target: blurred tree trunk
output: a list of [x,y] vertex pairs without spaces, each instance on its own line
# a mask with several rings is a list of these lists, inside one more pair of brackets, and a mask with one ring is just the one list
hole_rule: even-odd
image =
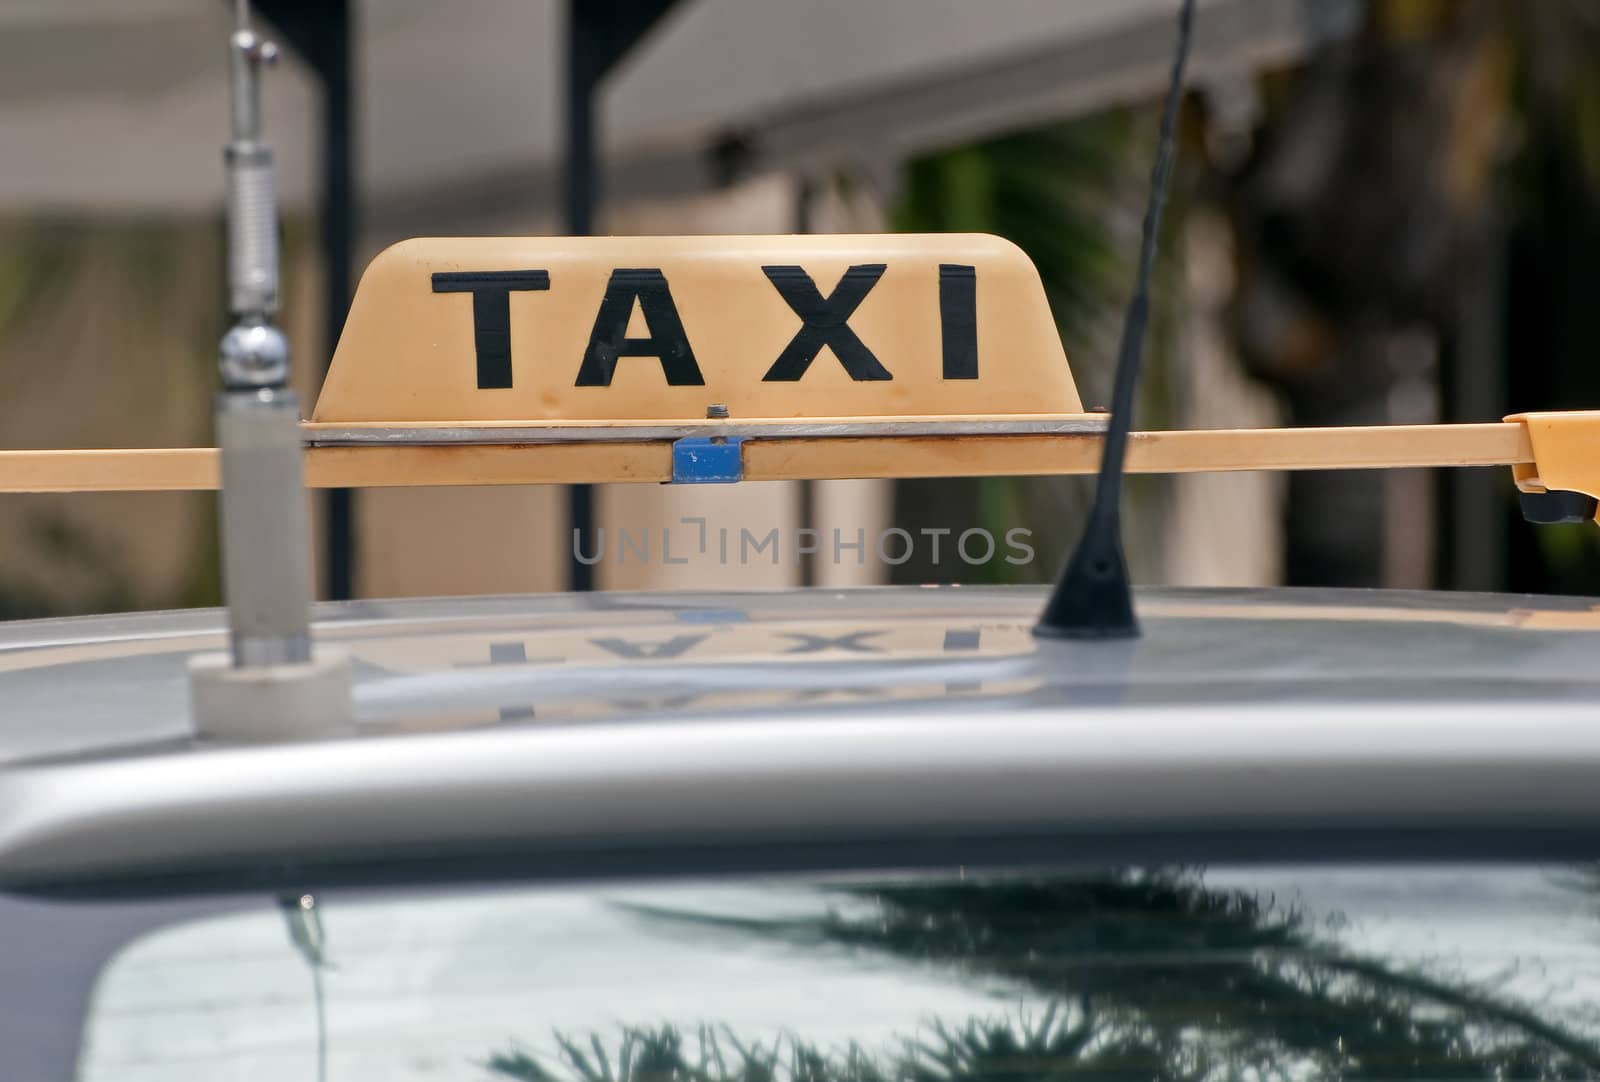
[[[1600,100],[1596,44],[1600,7],[1594,0],[1372,0],[1362,34],[1326,50],[1296,75],[1266,81],[1267,117],[1249,159],[1222,184],[1240,252],[1235,332],[1248,367],[1282,393],[1293,425],[1490,421],[1511,410],[1600,404],[1600,379],[1579,354],[1591,355],[1600,328],[1594,325],[1595,158],[1600,156]],[[1423,475],[1302,472],[1290,480],[1285,564],[1289,582],[1306,585],[1432,585],[1486,588],[1596,585],[1596,545],[1543,540],[1541,551],[1567,571],[1528,573],[1529,534],[1515,517],[1514,495],[1505,478],[1455,474],[1435,496]],[[1436,521],[1441,524],[1436,572],[1395,556],[1426,543]],[[1509,576],[1505,555],[1509,543],[1519,575]]]
[[[1291,86],[1268,86],[1267,95],[1279,99],[1250,159],[1227,186],[1240,254],[1236,333],[1250,371],[1280,390],[1292,424],[1306,426],[1414,423],[1438,420],[1437,363],[1454,321],[1454,273],[1475,230],[1503,128],[1506,61],[1489,2],[1415,3],[1374,3],[1364,32],[1317,55]],[[1391,475],[1370,472],[1298,473],[1289,479],[1285,570],[1291,584],[1353,586],[1394,584],[1391,538],[1424,528],[1435,512],[1425,487],[1406,493]]]

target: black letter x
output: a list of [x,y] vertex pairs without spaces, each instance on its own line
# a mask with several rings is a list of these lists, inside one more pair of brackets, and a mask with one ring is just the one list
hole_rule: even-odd
[[805,654],[836,650],[861,653],[881,653],[880,648],[868,644],[862,640],[880,635],[880,631],[864,630],[832,636],[803,633],[779,632],[782,636],[796,641],[796,645],[784,651],[783,654]]
[[848,326],[847,320],[886,271],[886,265],[851,265],[829,298],[824,299],[811,279],[800,266],[763,266],[764,273],[803,322],[802,327],[764,376],[762,381],[799,381],[824,346],[829,346],[851,378],[857,381],[881,381],[893,378]]

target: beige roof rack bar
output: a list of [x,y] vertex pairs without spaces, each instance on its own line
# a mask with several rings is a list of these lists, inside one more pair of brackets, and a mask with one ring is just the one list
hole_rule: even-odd
[[[1137,432],[1131,442],[1128,469],[1137,473],[1495,466],[1534,467],[1536,459],[1525,419],[1488,424],[1291,429],[1252,429]],[[671,439],[635,441],[567,441],[531,444],[314,446],[305,450],[306,484],[311,487],[366,487],[671,481]],[[1098,468],[1099,435],[1066,433],[1002,435],[895,435],[832,437],[751,437],[743,444],[745,480],[1087,474]],[[218,487],[218,452],[209,448],[0,452],[0,491],[24,492],[204,490]],[[1600,432],[1600,417],[1590,422]]]
[[[1108,414],[1084,409],[1036,269],[1015,245],[988,235],[433,238],[405,241],[379,254],[363,276],[316,407],[299,429],[305,484],[317,488],[1084,474],[1096,471]],[[1486,424],[1135,432],[1126,467],[1136,473],[1510,466],[1523,493],[1600,494],[1600,413],[1524,414]],[[0,451],[0,492],[201,490],[219,486],[219,452],[209,448]]]

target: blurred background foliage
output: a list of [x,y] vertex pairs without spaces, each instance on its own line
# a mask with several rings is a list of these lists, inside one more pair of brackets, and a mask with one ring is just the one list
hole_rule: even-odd
[[[1600,0],[1369,0],[1356,34],[1330,38],[1303,62],[1234,85],[1197,81],[1186,108],[1181,162],[1168,219],[1138,423],[1151,428],[1239,423],[1242,395],[1262,397],[1247,422],[1310,425],[1492,420],[1511,410],[1600,407],[1600,258]],[[0,371],[10,396],[0,447],[207,443],[214,348],[222,324],[220,228],[216,221],[0,220]],[[1194,581],[1186,553],[1254,546],[1270,556],[1213,568],[1223,582],[1248,565],[1256,582],[1600,593],[1600,533],[1587,526],[1528,528],[1502,470],[1427,473],[1301,473],[1257,489],[1213,487],[1208,479],[1132,478],[1126,533],[1138,581]],[[1143,105],[1015,133],[906,162],[897,184],[874,189],[895,229],[993,231],[1018,243],[1038,264],[1086,405],[1106,401],[1154,140],[1154,108]],[[217,592],[209,496],[6,497],[0,501],[0,618],[214,602]],[[889,517],[905,529],[983,524],[997,534],[1026,526],[1041,557],[1030,565],[927,563],[928,548],[889,572],[897,582],[1045,580],[1077,534],[1088,499],[1084,478],[898,482]],[[320,340],[310,225],[296,220],[286,226],[287,317],[303,342]],[[154,357],[159,378],[128,378],[118,367]]]
[[[1358,35],[1329,45],[1298,69],[1267,74],[1249,89],[1201,87],[1193,97],[1164,255],[1166,285],[1157,308],[1170,314],[1186,301],[1171,288],[1188,215],[1221,213],[1229,224],[1233,278],[1226,330],[1235,361],[1282,403],[1287,424],[1314,425],[1493,420],[1512,409],[1590,408],[1600,402],[1600,367],[1592,362],[1600,335],[1600,167],[1600,4],[1592,0],[1373,0]],[[1087,402],[1103,401],[1116,321],[1128,289],[1131,209],[1143,195],[1151,142],[1148,113],[1135,110],[1003,138],[914,161],[894,221],[903,229],[974,229],[999,233],[1028,251],[1040,268]],[[1600,538],[1591,527],[1528,528],[1500,471],[1458,471],[1442,478],[1339,471],[1290,475],[1284,512],[1284,578],[1297,585],[1405,585],[1589,593],[1600,591]],[[950,500],[995,524],[1024,521],[1058,551],[1077,531],[1086,498],[1082,482],[1007,480],[899,483],[896,517],[936,514]],[[1160,333],[1154,336],[1138,425],[1186,424],[1190,404],[1170,394],[1174,351]],[[1128,544],[1140,579],[1160,564],[1162,488],[1136,486]],[[931,569],[906,565],[903,580],[922,581]]]
[[[1234,164],[1213,162],[1214,189],[1233,223],[1240,271],[1232,331],[1247,369],[1281,395],[1297,424],[1491,420],[1507,410],[1588,407],[1600,400],[1600,383],[1591,360],[1600,329],[1593,304],[1600,182],[1594,148],[1600,137],[1600,7],[1591,0],[1513,3],[1497,0],[1385,0],[1371,5],[1361,34],[1314,57],[1304,70],[1264,81],[1265,112],[1249,153]],[[1406,517],[1437,537],[1427,581],[1450,586],[1593,592],[1600,583],[1600,547],[1591,529],[1533,531],[1521,524],[1510,487],[1484,474],[1459,473],[1427,487],[1394,488],[1394,479],[1373,475],[1301,475],[1291,478],[1287,513],[1287,574],[1290,581],[1352,585],[1382,581],[1384,525]]]
[[[211,442],[209,401],[215,378],[215,346],[224,326],[221,223],[87,221],[48,218],[0,220],[0,368],[11,402],[27,405],[6,410],[0,447],[78,448],[112,446],[202,445]],[[0,496],[0,619],[216,603],[218,593],[213,497],[206,494],[95,494],[64,496]]]
[[[987,232],[1008,238],[1026,251],[1040,272],[1085,407],[1102,408],[1109,402],[1112,370],[1137,251],[1138,231],[1159,116],[1155,108],[1123,109],[1043,129],[1019,133],[910,162],[890,222],[901,232]],[[1087,478],[994,478],[900,481],[895,484],[893,519],[911,532],[956,522],[980,523],[998,537],[1015,526],[1029,529],[1041,553],[1067,552],[1087,512],[1093,484]],[[1136,579],[1160,580],[1165,483],[1155,478],[1134,478],[1126,511],[1129,556]],[[931,560],[931,548],[891,572],[902,584],[935,581],[1040,582],[1052,579],[1057,568],[1048,560],[1013,566],[999,560],[977,568]],[[1156,428],[1168,422],[1160,408],[1169,352],[1163,348],[1159,314],[1144,373],[1140,423]],[[1170,245],[1157,280],[1157,313],[1168,307],[1173,262]]]

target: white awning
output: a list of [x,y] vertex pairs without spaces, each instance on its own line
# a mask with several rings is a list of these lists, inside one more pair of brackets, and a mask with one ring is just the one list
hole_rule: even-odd
[[[1153,94],[1167,71],[1177,0],[835,0],[683,0],[617,70],[604,89],[599,114],[609,193],[616,198],[692,191],[723,182],[730,162],[750,170],[893,166],[904,155]],[[213,214],[221,195],[220,147],[226,138],[225,44],[232,12],[219,0],[12,0],[0,8],[0,210]],[[554,0],[367,0],[359,6],[358,173],[368,214],[396,223],[552,205],[560,174],[564,4]],[[1330,4],[1314,0],[1202,0],[1194,79],[1205,82],[1291,59],[1327,28]],[[292,57],[269,81],[266,110],[286,202],[305,206],[315,189],[316,91],[311,74]]]

